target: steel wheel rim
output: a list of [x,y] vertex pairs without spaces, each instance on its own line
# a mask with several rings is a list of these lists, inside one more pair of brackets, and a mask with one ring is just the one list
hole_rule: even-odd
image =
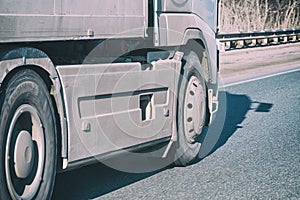
[[[8,189],[12,198],[15,199],[33,199],[40,186],[44,167],[45,143],[45,138],[42,124],[37,110],[32,106],[28,104],[23,104],[16,110],[9,127],[5,151],[5,172]],[[22,167],[26,168],[28,163],[25,162],[29,162],[34,167],[24,172],[18,172]],[[20,160],[22,157],[16,155],[24,153],[24,160]],[[29,139],[27,138],[31,136],[33,147],[32,147]],[[21,151],[25,148],[24,152]]]
[[199,79],[195,76],[191,76],[187,85],[184,103],[184,128],[185,136],[188,142],[190,143],[194,143],[197,137],[202,133],[202,129],[204,124],[205,104],[205,99],[204,90],[202,85]]

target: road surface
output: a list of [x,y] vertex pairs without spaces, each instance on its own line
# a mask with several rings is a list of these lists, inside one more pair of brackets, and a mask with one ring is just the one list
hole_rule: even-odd
[[90,166],[57,175],[53,199],[164,199],[279,199],[300,199],[300,81],[300,60],[297,65],[280,67],[279,71],[275,72],[263,73],[251,81],[245,77],[237,82],[232,81],[226,82],[221,88],[220,94],[221,106],[218,115],[204,140],[201,152],[202,160],[194,165],[186,167],[170,167],[154,172],[138,174],[117,171],[100,164]]

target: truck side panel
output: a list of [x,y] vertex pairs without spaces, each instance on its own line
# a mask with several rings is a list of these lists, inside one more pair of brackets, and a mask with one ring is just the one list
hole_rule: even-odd
[[146,37],[145,31],[147,27],[148,7],[147,0],[113,0],[109,1],[105,0],[90,0],[86,1],[76,0],[37,0],[33,1],[29,0],[0,0],[0,42],[48,41],[53,40],[85,39],[100,38],[106,38],[114,36],[116,38],[120,37],[124,38],[133,37]]
[[69,152],[68,161],[71,163],[94,156],[105,153],[114,151],[168,137],[173,133],[174,100],[175,96],[174,92],[177,81],[176,79],[176,69],[172,66],[180,66],[180,62],[165,61],[160,61],[151,69],[143,69],[140,63],[97,64],[91,65],[81,65],[59,66],[57,68],[62,81],[66,105],[66,110],[69,121],[68,125],[69,133]]

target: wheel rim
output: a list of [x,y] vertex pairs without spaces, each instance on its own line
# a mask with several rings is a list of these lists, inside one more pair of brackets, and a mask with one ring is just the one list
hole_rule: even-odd
[[42,177],[44,165],[45,145],[45,141],[43,127],[37,111],[33,106],[27,104],[23,104],[16,110],[9,127],[5,151],[5,172],[8,189],[13,199],[32,199],[37,192],[42,181]]
[[197,137],[202,133],[202,129],[204,124],[205,106],[205,99],[204,90],[202,85],[198,78],[195,76],[191,76],[188,83],[186,91],[185,99],[184,104],[184,119],[185,136],[188,142],[190,143],[194,143]]

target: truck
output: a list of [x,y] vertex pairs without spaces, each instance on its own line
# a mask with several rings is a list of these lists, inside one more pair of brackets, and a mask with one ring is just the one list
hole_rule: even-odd
[[[179,166],[186,166],[199,160],[198,154],[207,128],[211,123],[218,108],[218,47],[216,36],[218,29],[218,2],[213,0],[23,0],[0,0],[0,199],[51,199],[56,173],[65,171],[107,159],[125,152],[163,160],[167,159]],[[123,166],[121,160],[117,165]]]

